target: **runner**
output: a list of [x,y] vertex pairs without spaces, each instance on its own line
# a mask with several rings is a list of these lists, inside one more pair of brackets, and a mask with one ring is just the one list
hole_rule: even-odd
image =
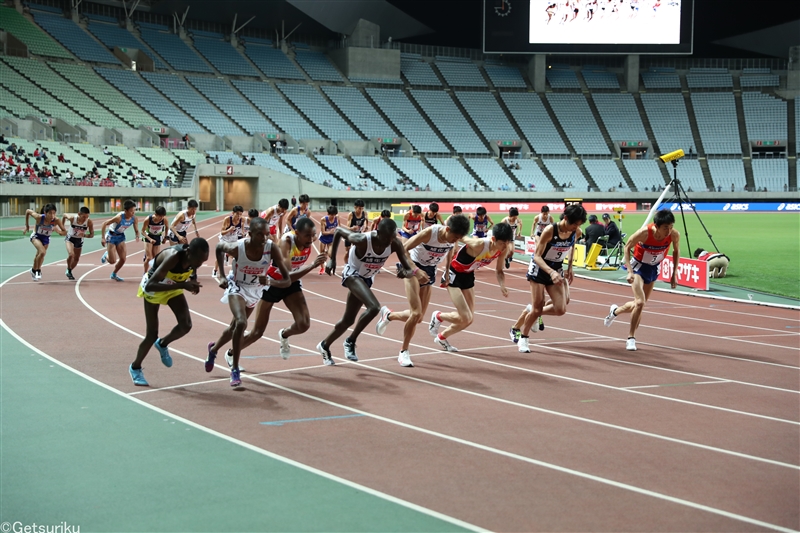
[[[339,225],[338,210],[336,206],[329,206],[327,209],[327,215],[320,220],[320,247],[319,254],[327,254],[332,243],[334,234]],[[324,263],[320,265],[319,273],[321,276],[324,272]]]
[[543,205],[541,208],[540,214],[536,215],[533,222],[530,236],[535,240],[539,237],[544,229],[555,222],[554,218],[549,213],[549,206]]
[[472,235],[473,237],[482,238],[486,237],[488,231],[494,224],[491,218],[487,213],[485,207],[479,206],[476,211],[476,213],[473,217],[474,230]]
[[125,280],[117,275],[125,263],[127,258],[127,251],[124,232],[127,228],[132,226],[136,236],[136,240],[140,240],[140,234],[137,220],[135,215],[136,209],[136,203],[129,199],[124,202],[123,206],[124,210],[111,219],[108,220],[103,224],[101,232],[101,246],[106,247],[106,251],[101,258],[101,264],[109,263],[116,266],[109,279],[121,282]]
[[429,210],[424,214],[423,223],[424,228],[430,227],[436,224],[444,225],[443,219],[439,213],[439,204],[434,202],[429,205]]
[[[221,301],[228,304],[233,315],[233,319],[217,341],[208,343],[208,354],[205,364],[206,373],[212,371],[218,350],[231,340],[233,345],[228,362],[231,369],[230,382],[231,387],[241,386],[239,359],[242,347],[242,342],[249,316],[259,302],[263,288],[271,283],[266,274],[273,259],[277,267],[288,279],[289,273],[277,248],[269,237],[266,220],[259,218],[251,221],[251,235],[246,239],[235,241],[220,241],[215,250],[221,276],[218,285],[225,290]],[[223,254],[227,254],[234,258],[230,273],[226,278]],[[275,281],[276,286],[289,287],[289,281]]]
[[161,246],[169,229],[169,223],[166,217],[167,213],[165,207],[159,205],[155,210],[154,214],[150,215],[144,220],[141,231],[145,249],[144,258],[143,260],[145,273],[149,270],[151,261],[157,256],[160,251]]
[[30,230],[29,221],[29,217],[33,216],[35,221],[35,228],[33,233],[30,238],[30,242],[34,245],[36,252],[31,270],[31,274],[33,281],[42,280],[41,267],[47,252],[52,232],[55,231],[61,236],[65,236],[67,233],[61,220],[56,219],[56,206],[50,203],[45,205],[42,209],[40,214],[30,209],[26,209],[25,228],[23,231],[23,236]]
[[402,279],[416,276],[421,285],[429,282],[427,274],[411,264],[400,240],[397,235],[397,226],[393,219],[383,219],[379,225],[377,230],[365,233],[356,233],[341,227],[336,230],[330,256],[325,269],[327,275],[333,275],[336,269],[335,254],[341,239],[351,240],[352,245],[347,262],[344,267],[342,275],[342,285],[348,289],[346,304],[343,315],[329,335],[316,346],[322,357],[325,365],[335,365],[330,350],[331,344],[343,334],[356,320],[357,314],[363,304],[366,308],[359,318],[351,334],[344,341],[344,351],[348,360],[358,361],[356,350],[356,341],[359,334],[379,313],[381,306],[371,290],[373,278],[381,269],[392,252],[396,254],[402,266],[397,272],[397,276]]
[[418,323],[422,322],[429,304],[431,292],[431,285],[435,282],[437,265],[445,258],[445,264],[449,264],[453,257],[454,244],[469,234],[470,228],[469,219],[462,215],[449,218],[446,226],[437,224],[424,229],[404,243],[404,248],[410,255],[416,267],[427,274],[428,282],[424,284],[416,277],[403,279],[410,309],[399,312],[393,312],[386,306],[382,307],[376,328],[378,335],[383,335],[390,321],[405,321],[403,344],[398,359],[400,366],[413,367],[408,349]]
[[632,313],[626,349],[630,351],[636,351],[635,334],[640,322],[642,312],[659,275],[660,265],[672,244],[674,267],[670,282],[672,289],[677,288],[677,277],[679,261],[679,232],[674,229],[674,214],[668,209],[663,209],[656,212],[653,222],[642,228],[632,235],[625,246],[624,257],[624,265],[627,271],[627,282],[632,285],[634,300],[620,306],[612,305],[608,315],[603,322],[608,328],[620,313]]
[[65,245],[68,253],[67,266],[65,274],[68,279],[75,280],[72,271],[77,265],[81,257],[84,238],[93,238],[94,234],[93,221],[89,218],[90,210],[85,206],[81,207],[78,214],[64,214],[62,217],[62,226],[67,220],[71,223],[65,239]]
[[382,220],[387,218],[391,219],[392,215],[391,211],[385,209],[381,211],[380,216],[372,220],[371,227],[371,231],[377,230],[378,226]]
[[168,234],[169,239],[174,243],[188,244],[187,231],[190,226],[194,226],[195,236],[199,238],[199,233],[196,224],[195,218],[199,205],[197,201],[193,199],[189,200],[187,209],[178,213],[174,218],[170,226]]
[[[158,350],[163,364],[170,368],[173,362],[168,350],[168,344],[188,334],[192,327],[191,317],[186,299],[182,291],[187,290],[196,295],[202,286],[197,280],[196,270],[208,259],[209,251],[208,242],[199,237],[194,239],[188,244],[181,244],[169,247],[160,252],[153,261],[150,270],[143,277],[136,296],[144,299],[144,305],[146,324],[146,334],[139,346],[136,358],[129,368],[129,373],[134,384],[140,386],[148,386],[148,382],[144,379],[142,364],[152,345]],[[177,321],[176,325],[166,336],[158,338],[158,313],[161,305],[168,305],[174,314]]]
[[243,239],[249,236],[250,232],[250,225],[252,220],[259,217],[259,213],[257,209],[253,208],[248,210],[248,216],[243,220],[242,225],[242,232],[238,239]]
[[422,220],[421,207],[418,205],[412,205],[408,212],[404,215],[402,225],[399,233],[400,237],[405,240],[409,239],[415,235],[420,231]]
[[296,223],[299,218],[310,217],[311,212],[309,207],[310,201],[310,197],[306,194],[301,194],[299,198],[299,204],[288,212],[285,218],[288,222],[284,227],[284,234],[296,229]]
[[[220,242],[233,243],[238,241],[243,233],[243,207],[239,205],[235,205],[232,210],[231,215],[223,219],[220,234]],[[215,265],[211,276],[217,279],[217,275],[219,266],[215,257]],[[229,263],[227,253],[224,260],[225,264]]]
[[[521,233],[521,222],[519,219],[519,212],[517,208],[513,207],[509,209],[509,216],[505,217],[501,222],[504,222],[510,225],[514,234],[514,240],[515,242]],[[515,243],[512,242],[510,250],[505,261],[505,268],[509,270],[515,249]]]
[[[346,226],[351,232],[360,233],[367,231],[367,227],[366,223],[367,217],[364,207],[365,205],[362,199],[357,199],[354,203],[354,210],[348,215],[347,226]],[[345,240],[345,246],[344,263],[347,263],[351,244],[349,240]]]
[[[452,210],[452,215],[449,216],[447,220],[445,220],[445,225],[451,216],[462,215],[463,213],[461,206],[455,204]],[[463,216],[465,216],[469,219],[471,220],[473,215],[467,214]]]
[[[474,287],[475,271],[497,259],[496,276],[503,297],[508,296],[503,269],[503,261],[514,234],[507,223],[499,223],[492,228],[492,237],[477,238],[467,237],[463,239],[464,244],[452,260],[450,264],[447,281],[447,288],[456,311],[445,313],[436,311],[432,314],[429,326],[429,332],[434,338],[436,343],[447,351],[454,352],[459,351],[449,343],[448,338],[469,326],[474,320]],[[439,327],[444,321],[452,324],[439,334]]]
[[279,235],[283,234],[284,216],[289,207],[289,201],[283,197],[277,204],[260,213],[259,217],[266,220],[268,224],[268,231],[273,242],[277,242]]
[[[541,315],[551,315],[560,316],[566,313],[568,301],[568,285],[573,281],[573,266],[572,262],[575,242],[581,235],[580,226],[586,222],[586,210],[580,205],[570,205],[565,209],[563,218],[557,223],[553,224],[544,230],[536,244],[536,250],[530,261],[527,277],[530,286],[532,310],[525,319],[517,344],[519,352],[529,353],[529,334],[534,323]],[[545,290],[551,299],[550,305],[545,306]],[[568,261],[566,274],[562,270],[565,257]]]

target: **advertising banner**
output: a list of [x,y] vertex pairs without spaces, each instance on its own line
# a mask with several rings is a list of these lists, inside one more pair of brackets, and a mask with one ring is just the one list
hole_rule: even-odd
[[[693,259],[681,258],[678,267],[677,281],[678,285],[706,291],[709,290],[709,275],[707,262]],[[660,265],[659,280],[664,282],[669,283],[674,269],[673,261],[671,256],[667,256]]]
[[[795,212],[800,212],[800,202],[789,203],[785,202],[740,202],[736,203],[728,202],[696,202],[694,203],[682,203],[683,210],[691,212],[693,204],[695,210],[705,212],[731,212],[754,211],[780,212],[784,211]],[[659,209],[667,208],[673,211],[679,211],[682,205],[677,202],[669,202],[659,205]]]
[[[453,205],[459,205],[465,213],[472,213],[479,207],[484,207],[490,213],[507,213],[510,208],[514,207],[518,209],[520,213],[540,213],[542,206],[548,206],[551,212],[562,212],[564,209],[564,202],[438,202],[441,214],[447,214],[452,213]],[[632,202],[605,202],[583,201],[583,205],[588,213],[597,212],[607,212],[611,213],[615,208],[621,208],[627,211],[635,211],[637,206]],[[431,202],[419,202],[423,209]],[[401,205],[412,205],[410,203]]]

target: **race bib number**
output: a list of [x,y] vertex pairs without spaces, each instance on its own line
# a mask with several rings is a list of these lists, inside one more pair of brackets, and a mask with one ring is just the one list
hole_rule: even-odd
[[650,265],[656,265],[660,263],[664,259],[665,255],[665,250],[654,254],[648,251],[644,251],[643,256],[642,263]]
[[571,247],[558,247],[552,246],[548,251],[544,258],[545,261],[556,262],[563,261],[569,251]]

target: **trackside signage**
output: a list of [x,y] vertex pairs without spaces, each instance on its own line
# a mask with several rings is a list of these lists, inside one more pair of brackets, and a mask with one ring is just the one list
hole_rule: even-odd
[[[551,212],[562,212],[564,209],[564,202],[551,202],[547,203],[541,202],[438,202],[439,208],[441,214],[452,213],[453,205],[459,205],[464,212],[474,212],[477,208],[483,206],[489,213],[496,213],[507,212],[511,208],[517,208],[520,213],[529,213],[533,212],[540,213],[542,206],[548,206]],[[617,208],[621,208],[627,211],[636,211],[636,203],[616,202],[603,202],[583,201],[582,205],[589,212],[610,212]],[[424,208],[431,202],[416,202]]]
[[707,202],[686,203],[668,202],[660,205],[659,208],[666,208],[672,211],[679,211],[682,207],[684,211],[691,211],[693,205],[695,210],[707,212],[738,212],[749,211],[772,212],[800,212],[800,201],[796,202],[724,202],[711,203]]
[[[708,262],[686,258],[681,258],[677,270],[677,281],[678,285],[706,291],[709,291],[709,279]],[[669,283],[673,272],[675,270],[673,261],[671,256],[666,256],[660,265],[658,280]]]

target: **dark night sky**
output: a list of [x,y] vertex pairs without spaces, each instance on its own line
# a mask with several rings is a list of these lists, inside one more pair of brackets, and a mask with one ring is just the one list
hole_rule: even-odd
[[[695,0],[694,57],[756,57],[760,55],[741,50],[711,44],[713,41],[765,28],[800,18],[800,1],[774,0]],[[474,48],[481,48],[481,16],[483,0],[387,0],[391,3],[434,30],[435,34],[404,40],[420,44]]]

